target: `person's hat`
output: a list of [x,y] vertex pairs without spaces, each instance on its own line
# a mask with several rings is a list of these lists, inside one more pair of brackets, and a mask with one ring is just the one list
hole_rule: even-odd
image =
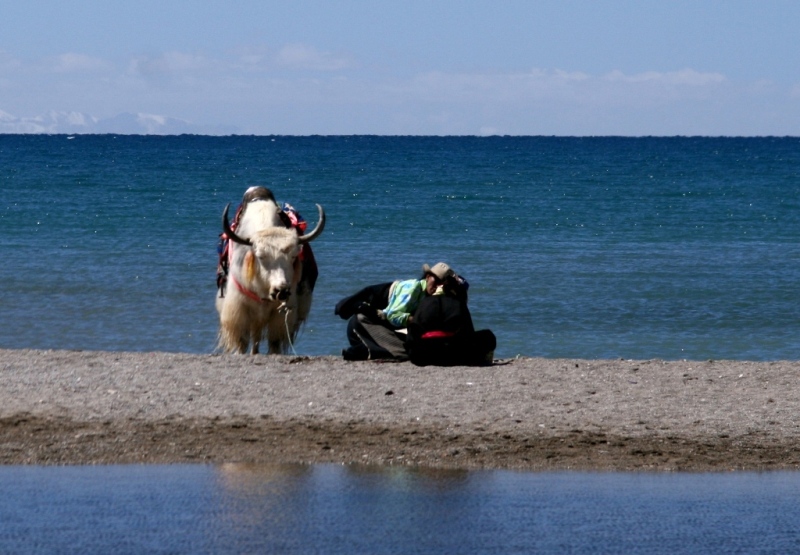
[[439,262],[432,267],[426,264],[422,267],[424,275],[431,274],[436,277],[441,281],[445,281],[446,278],[455,276],[455,272],[451,269],[449,265],[443,262]]

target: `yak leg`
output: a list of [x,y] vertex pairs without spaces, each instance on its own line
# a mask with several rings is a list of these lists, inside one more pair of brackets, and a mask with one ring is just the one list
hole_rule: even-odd
[[283,350],[282,346],[282,342],[279,340],[269,340],[269,354],[282,354]]
[[229,292],[228,296],[216,299],[216,306],[220,316],[219,346],[226,352],[244,354],[248,351],[250,331],[247,322],[252,316],[244,305]]
[[269,344],[269,354],[283,354],[287,353],[295,334],[292,330],[296,330],[297,325],[296,320],[296,310],[293,306],[287,310],[281,311],[274,314],[269,323],[267,331],[267,336]]
[[250,354],[255,355],[259,353],[259,349],[261,338],[261,330],[256,326],[252,326],[250,332],[250,341],[251,347]]
[[225,352],[233,353],[246,354],[249,342],[246,334],[238,333],[237,332],[230,323],[225,322],[221,325],[218,344]]

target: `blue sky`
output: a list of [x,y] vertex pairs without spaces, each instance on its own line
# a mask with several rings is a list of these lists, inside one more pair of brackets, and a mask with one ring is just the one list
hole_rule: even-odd
[[793,0],[640,0],[546,0],[272,1],[28,0],[0,0],[0,131],[58,131],[68,121],[76,128],[105,120],[106,127],[126,124],[120,113],[143,116],[154,126],[172,117],[198,132],[255,134],[592,135],[800,135],[800,2]]

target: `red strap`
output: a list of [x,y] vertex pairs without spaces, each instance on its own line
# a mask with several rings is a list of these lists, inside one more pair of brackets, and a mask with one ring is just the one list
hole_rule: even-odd
[[454,336],[456,332],[434,331],[430,331],[425,333],[421,337],[422,339],[445,338]]
[[247,289],[238,282],[232,274],[231,279],[238,290],[243,294],[253,300],[259,303],[267,302],[267,300],[261,298],[252,291]]

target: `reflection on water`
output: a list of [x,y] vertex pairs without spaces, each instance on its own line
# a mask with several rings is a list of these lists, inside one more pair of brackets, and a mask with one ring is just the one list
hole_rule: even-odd
[[263,465],[225,464],[218,466],[191,465],[76,467],[0,467],[0,553],[343,553],[655,553],[740,552],[783,553],[800,552],[800,473],[665,474],[472,472],[399,467],[319,465]]

